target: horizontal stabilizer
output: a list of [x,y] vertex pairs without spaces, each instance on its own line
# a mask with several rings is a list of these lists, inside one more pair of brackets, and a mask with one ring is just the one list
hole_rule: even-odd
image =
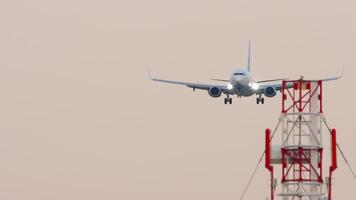
[[267,80],[257,81],[257,83],[262,83],[269,82],[280,81],[290,79],[288,78],[284,78],[280,79],[275,79]]
[[231,82],[229,80],[223,79],[210,79],[214,81],[227,82]]

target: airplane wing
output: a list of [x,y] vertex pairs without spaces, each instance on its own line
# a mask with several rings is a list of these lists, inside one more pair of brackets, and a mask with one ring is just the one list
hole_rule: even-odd
[[340,76],[332,77],[324,79],[321,80],[323,81],[331,81],[339,79],[343,77],[342,75]]
[[182,85],[186,86],[195,90],[195,89],[208,90],[213,87],[216,87],[220,89],[223,93],[228,94],[233,94],[233,93],[228,87],[228,85],[224,85],[206,84],[194,83],[188,82],[184,82],[168,80],[154,78],[150,77],[151,80],[159,82],[167,83],[171,84]]
[[[257,92],[256,93],[256,94],[260,94],[264,93],[265,88],[270,87],[276,88],[274,89],[277,91],[281,91],[282,89],[282,84],[280,83],[276,84],[259,84],[259,88]],[[291,84],[287,84],[287,86],[286,84],[287,88],[291,88],[294,86]]]
[[[266,80],[256,81],[256,83],[260,83],[273,82],[277,81],[286,80],[290,78],[282,78],[280,79],[274,79]],[[230,82],[230,80],[224,79],[210,79],[214,81],[226,82]]]
[[[282,89],[282,84],[280,83],[276,84],[259,84],[259,88],[257,92],[255,93],[259,94],[263,93],[265,88],[268,87],[274,87],[277,91],[281,91]],[[330,81],[337,80],[343,77],[344,76],[337,76],[328,78],[323,79],[319,79],[324,82],[325,81]],[[286,87],[288,88],[292,88],[293,86],[292,84],[288,84],[287,82]],[[256,82],[259,83],[270,82],[268,81],[258,81],[260,82]],[[280,80],[284,80],[286,79],[282,79]]]
[[[287,80],[290,78],[282,78],[278,79],[274,79],[266,80],[256,81],[256,83],[264,83],[271,82],[280,81]],[[329,81],[336,80],[342,78],[342,76],[338,76],[336,77],[332,77],[324,79],[320,79],[323,81]],[[214,80],[218,80],[222,81],[221,79],[216,79]]]

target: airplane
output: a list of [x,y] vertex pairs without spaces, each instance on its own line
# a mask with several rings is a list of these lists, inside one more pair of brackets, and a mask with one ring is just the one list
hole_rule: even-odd
[[[223,85],[213,84],[204,84],[187,82],[183,82],[153,78],[149,73],[149,78],[154,81],[160,82],[180,85],[184,85],[190,88],[192,88],[194,92],[196,89],[207,90],[209,95],[212,97],[217,98],[223,94],[227,95],[223,102],[226,104],[232,104],[232,99],[229,95],[235,95],[239,98],[244,97],[249,97],[253,95],[257,95],[256,102],[258,104],[264,104],[264,99],[263,95],[270,98],[276,96],[277,92],[282,90],[282,83],[271,83],[273,82],[280,81],[288,79],[288,78],[273,79],[256,81],[253,78],[251,74],[251,43],[249,40],[247,66],[244,68],[237,69],[232,72],[230,76],[229,80],[225,79],[210,79],[214,81],[227,82]],[[323,79],[323,81],[327,81],[334,80],[341,78],[342,76]],[[292,87],[291,85],[287,85],[287,87]]]

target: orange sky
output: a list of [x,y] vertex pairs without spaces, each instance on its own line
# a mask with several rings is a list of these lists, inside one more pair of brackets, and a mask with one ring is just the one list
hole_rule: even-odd
[[[264,128],[276,126],[280,110],[280,95],[272,99],[267,98],[265,105],[255,105],[255,98],[234,99],[234,105],[225,106],[222,99],[210,98],[205,91],[193,92],[187,88],[150,82],[147,77],[147,70],[150,66],[154,76],[184,81],[207,82],[212,78],[227,78],[231,71],[246,64],[248,40],[252,39],[252,72],[257,80],[290,77],[322,78],[344,72],[345,78],[325,85],[325,114],[329,123],[338,130],[338,140],[356,170],[356,149],[353,122],[355,109],[356,49],[356,3],[352,1],[305,1],[278,0],[270,1],[245,0],[241,1],[211,1],[195,0],[165,1],[161,0],[141,1],[101,1],[67,0],[51,2],[43,0],[21,1],[16,0],[0,2],[0,111],[0,199],[57,200],[99,199],[146,200],[217,199],[234,200],[238,199],[264,147]],[[340,159],[339,168],[335,174],[335,199],[346,199],[356,188],[356,181],[352,179],[345,165]],[[268,172],[261,166],[253,183],[245,199],[265,199],[268,195]]]

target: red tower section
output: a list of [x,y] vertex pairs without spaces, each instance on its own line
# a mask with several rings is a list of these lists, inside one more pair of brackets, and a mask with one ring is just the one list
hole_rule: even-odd
[[[322,125],[325,121],[323,113],[323,108],[322,81],[301,80],[283,81],[281,90],[282,96],[282,107],[279,125],[271,135],[270,129],[266,129],[265,167],[271,172],[271,200],[275,199],[275,194],[285,200],[300,199],[309,199],[314,200],[327,199],[331,200],[331,179],[333,171],[337,168],[336,157],[336,131],[334,130],[330,133],[331,137],[331,152],[332,162],[329,171],[329,177],[325,183],[323,176],[323,137],[324,137]],[[276,194],[276,179],[274,179],[274,164],[281,164],[281,180],[280,178],[281,187],[278,194]],[[281,142],[276,145],[271,145],[274,137],[278,130],[280,126]]]

